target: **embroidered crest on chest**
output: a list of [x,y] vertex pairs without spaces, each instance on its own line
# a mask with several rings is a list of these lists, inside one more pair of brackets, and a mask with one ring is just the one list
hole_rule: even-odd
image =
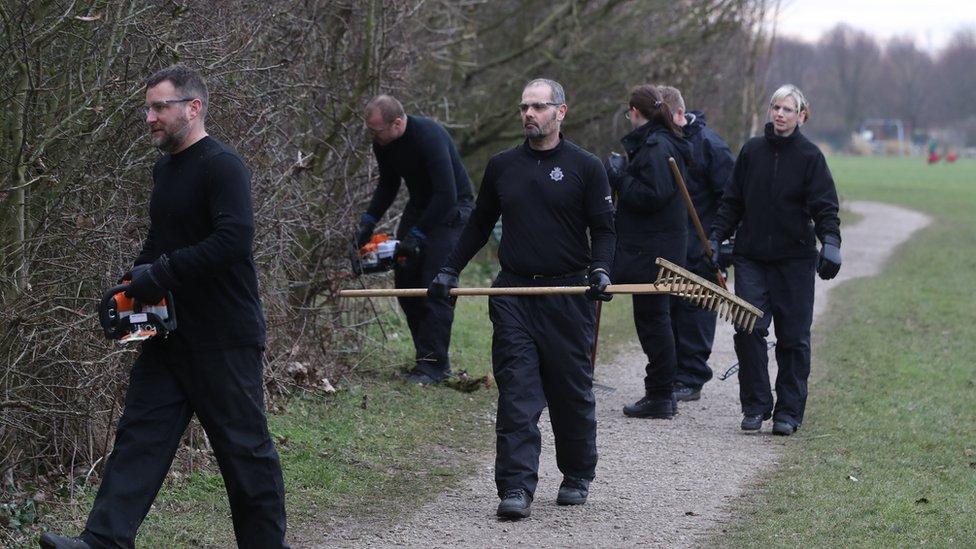
[[552,180],[558,182],[564,178],[563,172],[559,166],[553,168],[549,175]]

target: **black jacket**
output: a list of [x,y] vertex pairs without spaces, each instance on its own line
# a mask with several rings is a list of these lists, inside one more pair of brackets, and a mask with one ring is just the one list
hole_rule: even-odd
[[751,138],[743,147],[736,161],[730,184],[724,196],[711,232],[712,239],[721,240],[736,232],[734,253],[754,260],[768,261],[815,256],[817,252],[815,239],[831,234],[840,239],[839,203],[834,182],[822,152],[797,129],[788,137],[775,136],[772,124],[767,122],[764,136]]
[[427,235],[436,224],[449,224],[457,219],[459,210],[472,202],[473,196],[471,184],[459,154],[447,131],[434,120],[417,116],[408,116],[406,130],[401,137],[385,145],[373,144],[373,149],[379,168],[379,182],[367,211],[376,220],[381,218],[396,198],[402,180],[408,188],[409,196],[405,209],[414,211],[417,227]]
[[[688,169],[686,183],[702,225],[707,234],[715,218],[720,202],[732,173],[735,157],[727,144],[717,133],[707,126],[704,113],[697,111],[686,112],[687,123],[683,128],[686,140],[692,145],[693,163]],[[713,274],[704,259],[704,250],[689,217],[689,236],[687,240],[687,263],[689,268],[701,273]]]
[[658,237],[661,233],[686,234],[688,225],[687,211],[668,163],[668,157],[674,157],[682,174],[687,179],[687,165],[691,163],[691,147],[686,140],[675,136],[665,127],[652,123],[648,123],[631,132],[621,140],[629,159],[626,173],[615,182],[617,201],[616,227],[618,243],[631,245],[641,243]]

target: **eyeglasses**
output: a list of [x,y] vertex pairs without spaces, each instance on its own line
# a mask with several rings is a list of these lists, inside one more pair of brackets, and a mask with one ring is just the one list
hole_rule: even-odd
[[156,114],[160,114],[167,109],[169,105],[179,103],[187,102],[195,100],[197,98],[182,98],[178,99],[173,99],[158,101],[142,108],[145,115],[151,110]]
[[795,109],[785,106],[775,105],[770,108],[774,112],[781,112],[785,115],[791,115],[797,112]]
[[536,112],[540,112],[545,111],[548,107],[553,106],[559,106],[563,103],[549,102],[539,102],[537,103],[523,103],[519,104],[519,109],[521,113],[527,112],[530,108]]
[[372,135],[377,135],[383,132],[392,126],[392,123],[386,125],[381,128],[375,128],[368,126],[370,125],[365,125],[365,129]]
[[627,120],[631,120],[632,118],[632,111],[635,107],[628,107],[627,111],[625,112],[624,116]]

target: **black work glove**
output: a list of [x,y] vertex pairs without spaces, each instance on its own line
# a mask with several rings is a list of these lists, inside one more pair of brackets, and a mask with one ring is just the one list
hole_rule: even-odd
[[448,267],[443,267],[435,277],[429,286],[427,293],[429,298],[440,299],[446,299],[451,297],[450,292],[451,288],[457,288],[459,284],[459,274],[455,269]]
[[628,163],[627,159],[618,153],[612,151],[608,156],[605,162],[605,167],[610,185],[612,190],[619,191],[619,187],[622,179],[626,171]]
[[590,270],[588,277],[589,288],[585,292],[586,297],[591,300],[610,301],[614,295],[604,292],[611,283],[608,272],[601,268]]
[[840,239],[836,235],[828,234],[823,239],[817,265],[817,272],[821,279],[825,280],[829,280],[835,277],[838,273],[840,269],[842,261],[840,249]]
[[422,254],[426,236],[418,227],[413,227],[403,239],[401,239],[397,246],[396,253],[397,257],[402,257],[411,260],[419,258]]
[[122,284],[130,281],[136,276],[140,274],[145,270],[150,268],[152,264],[140,264],[134,266],[128,270],[117,280],[116,284]]
[[715,237],[708,242],[711,253],[710,259],[706,253],[706,261],[710,269],[716,270],[720,270],[720,265],[722,265],[722,250],[720,242]]
[[356,232],[354,238],[357,250],[369,242],[373,234],[376,223],[379,220],[368,214],[364,213],[361,216],[359,224]]
[[734,247],[734,236],[729,240],[722,242],[719,247],[719,255],[716,262],[721,270],[726,270],[732,266],[732,258]]
[[162,255],[149,267],[141,270],[136,274],[137,269],[133,269],[133,279],[125,290],[125,295],[136,300],[141,303],[151,305],[159,303],[166,295],[168,290],[177,287],[178,283],[170,264],[168,256]]

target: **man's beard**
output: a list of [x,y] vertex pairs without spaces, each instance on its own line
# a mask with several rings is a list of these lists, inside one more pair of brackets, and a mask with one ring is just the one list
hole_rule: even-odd
[[546,121],[538,120],[533,122],[534,126],[523,126],[525,136],[530,140],[540,140],[552,134],[554,130],[554,126],[555,116]]
[[180,147],[189,132],[189,121],[185,119],[181,119],[182,124],[175,131],[171,131],[166,128],[159,128],[162,132],[162,137],[158,137],[154,134],[151,134],[151,141],[154,146],[164,152],[171,153]]

